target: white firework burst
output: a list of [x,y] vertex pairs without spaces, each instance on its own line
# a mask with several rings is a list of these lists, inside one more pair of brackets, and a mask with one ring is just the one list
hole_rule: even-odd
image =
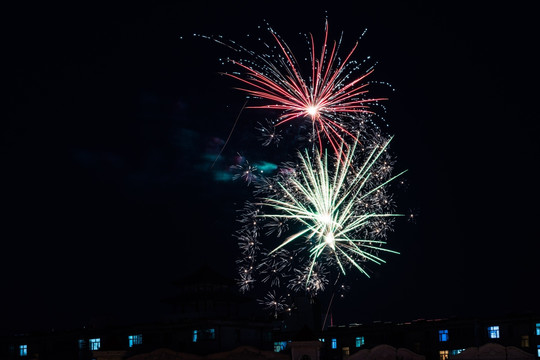
[[387,243],[382,239],[386,229],[384,225],[390,223],[387,219],[401,215],[383,211],[389,208],[392,202],[383,190],[393,180],[403,173],[388,178],[389,165],[385,154],[391,138],[380,146],[376,146],[368,153],[364,162],[357,165],[356,143],[349,147],[344,151],[342,146],[333,163],[329,163],[328,154],[320,155],[316,149],[313,157],[307,151],[299,156],[301,165],[296,175],[288,178],[286,185],[279,183],[282,196],[263,198],[260,204],[264,210],[257,217],[288,220],[297,224],[296,230],[272,251],[277,251],[291,244],[308,240],[309,262],[309,271],[305,282],[308,284],[316,264],[331,259],[344,275],[351,266],[369,276],[361,263],[368,262],[379,264],[386,262],[377,255],[379,251],[398,253],[383,246]]
[[289,307],[286,302],[286,297],[279,295],[274,291],[272,291],[267,293],[263,299],[258,301],[262,305],[263,305],[266,310],[270,310],[275,318],[281,313],[287,310]]

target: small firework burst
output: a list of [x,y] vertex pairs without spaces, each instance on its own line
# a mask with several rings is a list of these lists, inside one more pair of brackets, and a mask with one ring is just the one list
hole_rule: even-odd
[[241,163],[231,166],[232,170],[235,172],[232,178],[234,180],[241,179],[245,181],[249,185],[258,178],[260,172],[256,165],[250,164],[248,160],[244,159]]
[[272,121],[267,120],[267,123],[265,124],[258,123],[258,127],[256,129],[260,132],[259,138],[262,142],[262,146],[268,146],[273,143],[277,147],[283,138],[280,131]]
[[286,298],[283,296],[277,294],[276,291],[269,291],[263,299],[258,301],[262,305],[263,305],[265,309],[270,310],[275,318],[277,318],[279,314],[283,312],[290,308],[286,302]]

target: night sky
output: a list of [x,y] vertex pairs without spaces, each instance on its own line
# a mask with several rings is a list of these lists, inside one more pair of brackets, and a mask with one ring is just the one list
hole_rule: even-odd
[[235,213],[251,193],[246,184],[217,177],[240,154],[252,160],[264,160],[268,150],[257,141],[254,126],[265,116],[255,110],[244,110],[220,161],[211,169],[212,162],[228,136],[246,96],[232,88],[238,84],[218,73],[232,69],[221,64],[218,58],[232,55],[226,47],[195,37],[192,33],[215,34],[258,46],[246,33],[268,34],[257,29],[267,20],[292,48],[304,52],[306,44],[300,33],[311,33],[320,41],[327,15],[333,40],[343,31],[345,51],[368,28],[355,54],[359,60],[368,55],[378,61],[372,78],[393,84],[387,106],[385,131],[395,136],[391,149],[397,158],[396,170],[408,169],[406,187],[395,194],[399,209],[416,213],[416,222],[398,221],[388,245],[402,254],[386,256],[387,264],[371,266],[372,277],[351,276],[351,289],[334,313],[334,323],[407,320],[459,316],[487,316],[540,310],[538,298],[538,212],[539,199],[537,170],[539,155],[537,102],[538,28],[533,9],[515,2],[474,6],[417,1],[401,2],[332,2],[318,6],[305,2],[193,2],[151,5],[22,5],[4,9],[3,54],[7,76],[1,143],[1,284],[0,333],[79,327],[105,317],[144,322],[161,311],[160,299],[175,293],[171,282],[206,264],[233,278],[238,250],[232,234],[236,228]]

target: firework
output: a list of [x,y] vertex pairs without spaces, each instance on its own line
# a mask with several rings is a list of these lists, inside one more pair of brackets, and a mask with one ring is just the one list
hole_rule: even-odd
[[[269,53],[259,54],[249,50],[233,41],[227,42],[221,38],[211,38],[237,51],[249,55],[244,59],[226,59],[238,67],[243,71],[224,74],[246,85],[237,88],[250,96],[262,100],[265,104],[246,106],[249,108],[279,110],[281,114],[273,127],[288,123],[296,119],[301,119],[306,121],[310,130],[309,140],[318,144],[320,154],[327,142],[337,154],[342,144],[357,141],[354,132],[359,129],[356,121],[359,114],[374,114],[373,106],[386,99],[368,96],[370,82],[366,81],[374,70],[374,66],[367,63],[369,57],[359,62],[353,56],[358,46],[358,40],[343,58],[339,55],[342,41],[342,37],[337,41],[329,41],[328,22],[325,21],[324,39],[318,54],[312,34],[306,35],[309,54],[307,59],[309,71],[303,74],[297,58],[289,46],[272,28],[268,28],[275,46],[266,45]],[[263,141],[266,145],[275,140],[275,130],[271,128],[262,130]]]
[[260,172],[256,165],[250,164],[248,160],[243,159],[240,163],[230,167],[234,171],[234,175],[232,177],[233,180],[241,179],[245,181],[249,185],[258,177]]
[[260,133],[259,140],[261,140],[263,146],[267,146],[273,143],[277,147],[279,143],[283,138],[279,130],[277,129],[275,124],[271,121],[267,120],[265,124],[259,123],[257,129]]
[[[252,290],[257,284],[272,288],[258,301],[275,316],[290,311],[290,292],[303,292],[313,297],[329,288],[342,296],[349,286],[337,281],[354,270],[369,277],[369,265],[385,263],[381,253],[399,253],[386,247],[386,234],[392,230],[394,218],[402,215],[394,213],[394,203],[388,187],[405,172],[393,176],[394,162],[388,150],[391,139],[382,135],[373,118],[380,115],[373,110],[384,98],[371,96],[369,78],[375,69],[369,57],[361,61],[354,60],[359,41],[341,56],[342,36],[336,41],[329,40],[328,22],[324,23],[324,36],[318,51],[312,34],[306,35],[308,55],[305,59],[308,66],[303,66],[286,42],[270,27],[271,43],[265,43],[265,52],[257,53],[222,37],[207,37],[236,51],[236,57],[225,60],[235,66],[237,71],[224,74],[242,85],[236,88],[255,100],[242,107],[279,111],[278,117],[257,123],[258,137],[264,146],[283,144],[280,150],[298,146],[305,148],[294,161],[282,163],[277,169],[269,163],[250,163],[241,156],[231,170],[235,172],[233,178],[253,185],[254,200],[246,202],[238,217],[240,227],[235,234],[241,254],[237,261],[239,275],[237,282],[241,292]],[[285,136],[294,136],[295,142],[284,142]]]
[[291,311],[291,306],[287,304],[287,299],[283,296],[277,294],[276,291],[269,291],[263,299],[259,300],[259,304],[263,305],[265,309],[270,310],[275,318],[281,313]]
[[[387,148],[391,140],[375,133],[368,142],[366,136],[362,137],[364,147],[354,144],[346,149],[343,145],[335,155],[320,155],[316,150],[312,157],[308,151],[298,154],[299,163],[296,167],[288,163],[272,178],[261,179],[256,182],[258,200],[247,204],[239,221],[244,224],[239,234],[243,234],[249,226],[250,241],[239,241],[239,245],[249,257],[243,256],[239,261],[241,272],[250,272],[252,280],[257,277],[263,282],[277,288],[282,284],[292,291],[304,290],[312,295],[326,288],[329,274],[345,274],[354,268],[369,277],[366,264],[381,264],[385,262],[378,252],[398,253],[385,247],[387,232],[392,229],[392,218],[402,215],[393,213],[393,201],[387,190],[388,185],[405,172],[392,176],[393,162]],[[242,289],[249,290],[254,283],[244,281]],[[268,245],[276,243],[269,251]]]
[[[370,251],[373,250],[393,251],[383,248],[384,241],[365,237],[366,233],[372,236],[385,230],[386,218],[399,215],[388,213],[379,213],[374,209],[381,208],[387,199],[382,189],[400,174],[385,180],[373,187],[369,185],[371,177],[385,179],[389,170],[386,161],[374,171],[374,166],[385,151],[389,140],[382,148],[373,150],[359,170],[353,167],[355,149],[354,145],[345,155],[345,162],[335,161],[332,170],[328,165],[328,156],[310,158],[308,153],[299,155],[302,167],[300,176],[291,179],[289,186],[282,186],[282,190],[285,195],[284,199],[268,198],[263,199],[264,207],[270,207],[270,212],[258,216],[276,219],[293,220],[303,225],[299,231],[287,237],[274,251],[278,250],[298,239],[306,238],[310,240],[310,268],[306,282],[308,282],[314,266],[323,255],[332,257],[342,273],[345,274],[347,265],[352,265],[366,275],[368,275],[360,264],[367,260],[379,264],[385,261]],[[364,231],[370,227],[374,227],[369,232]],[[373,209],[365,212],[366,208]],[[368,200],[374,203],[369,205]]]

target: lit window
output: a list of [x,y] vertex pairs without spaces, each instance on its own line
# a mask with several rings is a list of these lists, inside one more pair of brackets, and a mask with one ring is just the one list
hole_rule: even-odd
[[319,341],[324,342],[325,342],[325,339],[323,338],[319,338]]
[[540,345],[537,345],[537,357],[540,357]]
[[536,335],[540,335],[540,323],[536,323]]
[[439,352],[439,356],[440,360],[447,360],[449,355],[449,350],[440,350]]
[[337,347],[337,340],[336,338],[332,338],[331,341],[331,347],[332,349],[336,349]]
[[91,350],[99,350],[100,348],[100,338],[95,338],[93,339],[89,339],[90,349]]
[[277,341],[279,342],[274,342],[274,352],[279,352],[285,350],[287,346],[287,341]]
[[454,349],[456,350],[451,350],[450,353],[451,356],[454,356],[459,354],[465,350],[466,349]]
[[19,348],[19,354],[21,357],[26,356],[27,356],[27,349],[28,351],[27,345],[20,345]]
[[488,328],[488,334],[489,338],[493,339],[498,338],[500,337],[499,328],[499,326],[491,326],[489,327]]
[[440,342],[444,342],[449,340],[448,330],[444,329],[446,330],[439,330],[439,340]]
[[355,345],[356,347],[360,347],[365,344],[364,337],[362,336],[360,336],[355,338]]
[[193,330],[192,335],[192,342],[198,342],[204,340],[215,340],[215,329],[211,328],[212,329],[203,329]]
[[342,350],[342,358],[346,358],[350,355],[350,351],[349,347],[343,347]]
[[129,343],[129,347],[133,347],[134,345],[138,345],[142,344],[142,334],[139,334],[135,335],[129,335],[128,337]]

